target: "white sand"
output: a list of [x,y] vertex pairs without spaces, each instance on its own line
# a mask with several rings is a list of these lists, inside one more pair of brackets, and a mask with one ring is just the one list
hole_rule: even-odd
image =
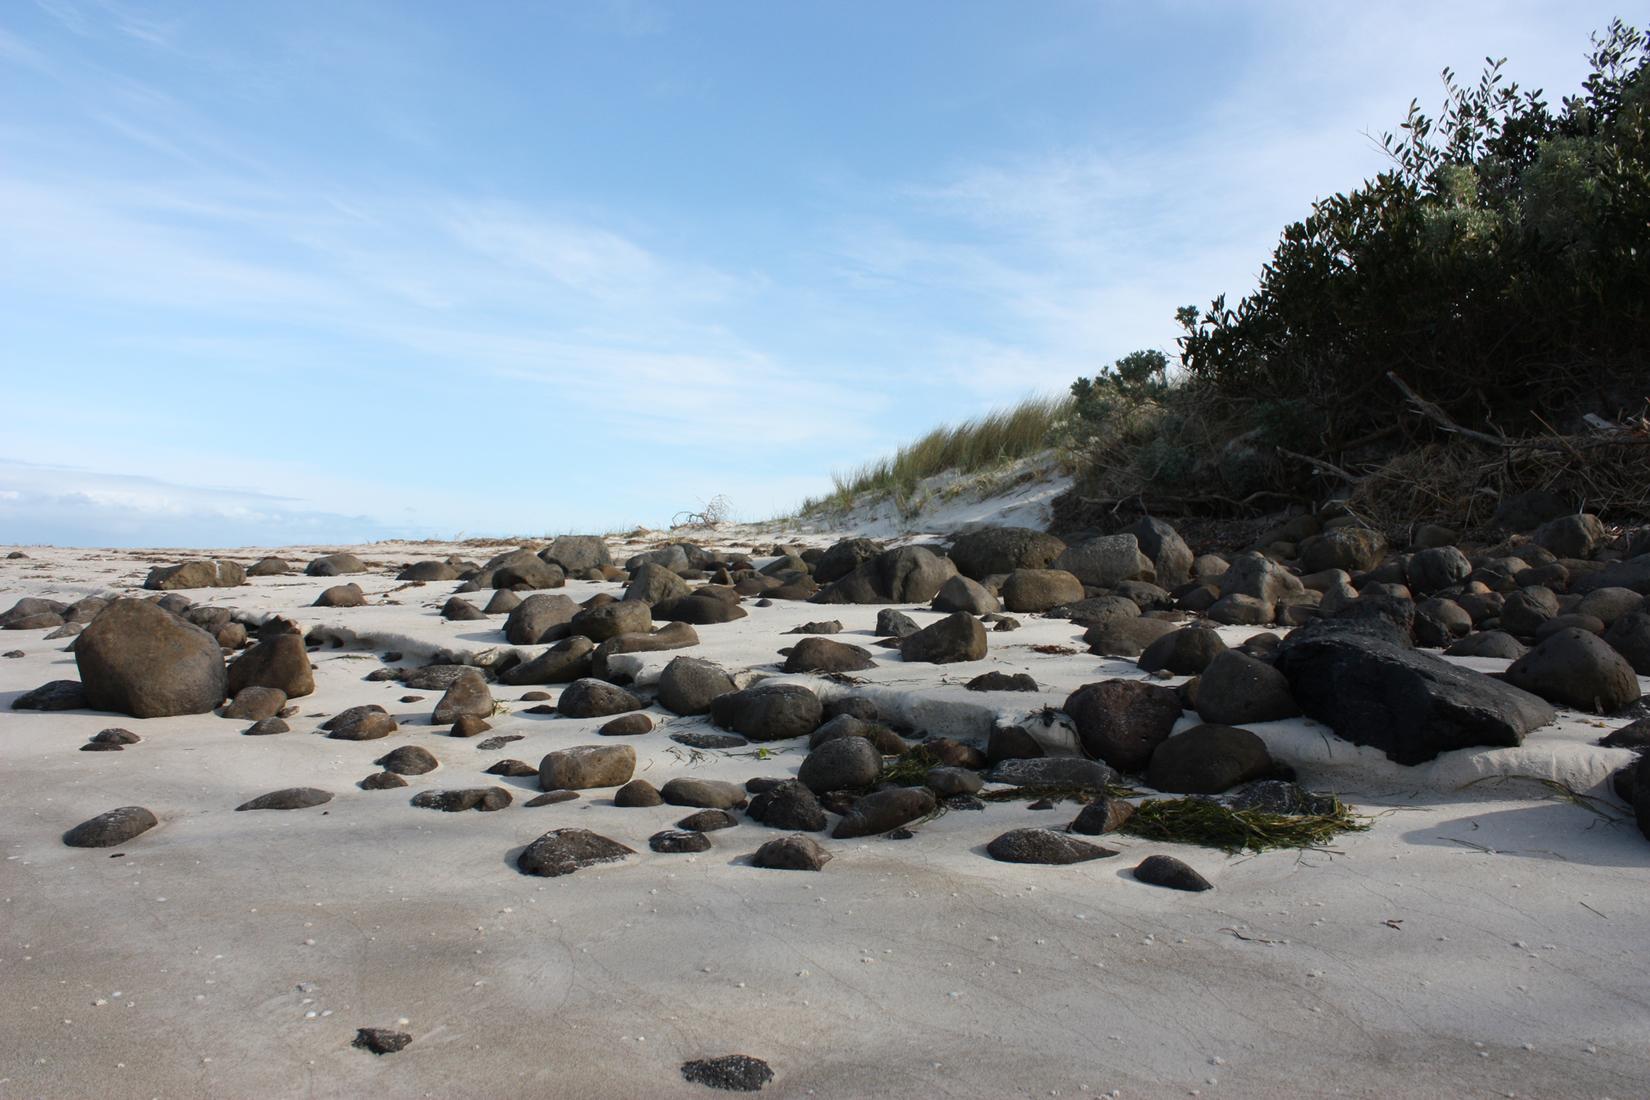
[[[1242,856],[1108,837],[1121,856],[1068,868],[1005,866],[983,856],[985,842],[1016,825],[1063,826],[1075,811],[1004,804],[941,816],[908,840],[824,841],[836,857],[821,874],[754,870],[742,859],[776,832],[751,823],[718,833],[704,856],[653,855],[645,839],[691,811],[615,808],[604,791],[565,804],[526,810],[535,782],[484,775],[491,762],[594,741],[595,721],[520,714],[522,688],[494,687],[516,712],[492,724],[527,739],[488,753],[426,724],[438,692],[405,706],[401,684],[363,682],[384,648],[483,653],[502,644],[501,622],[445,623],[435,615],[453,584],[402,588],[391,578],[399,564],[458,551],[479,561],[495,548],[380,544],[355,550],[386,568],[359,578],[375,607],[299,610],[336,579],[265,577],[244,588],[187,592],[192,599],[345,627],[380,644],[315,652],[318,685],[285,735],[249,739],[216,715],[163,719],[0,711],[0,1097],[716,1096],[679,1078],[682,1060],[740,1051],[768,1060],[778,1076],[761,1095],[840,1097],[1176,1096],[1623,1097],[1650,1095],[1650,963],[1645,963],[1650,847],[1630,822],[1610,822],[1521,781],[1457,789],[1478,775],[1548,775],[1607,798],[1603,778],[1629,755],[1590,745],[1610,724],[1571,714],[1518,749],[1454,753],[1422,768],[1399,768],[1302,720],[1253,727],[1314,786],[1336,790],[1377,820],[1327,852]],[[1080,645],[1074,625],[1023,615],[1024,630],[990,635],[990,658],[964,667],[907,666],[883,649],[867,690],[906,707],[932,731],[980,732],[996,712],[1059,703],[1076,684],[1134,672],[1127,662],[1032,653],[1030,644]],[[811,619],[841,619],[846,642],[866,642],[877,608],[748,603],[749,619],[697,629],[704,643],[690,653],[771,675],[786,628]],[[30,561],[0,561],[0,609],[24,594],[67,599],[137,585],[151,563],[138,553],[29,549]],[[731,779],[792,773],[803,753],[783,744],[771,760],[713,754],[695,763],[666,735],[706,724],[653,712],[660,729],[636,739],[641,776],[657,783],[682,772]],[[583,825],[639,850],[628,862],[546,881],[518,874],[513,855],[543,831]],[[72,657],[34,631],[0,631],[0,647],[28,653],[0,663],[0,706],[46,680],[75,677]],[[126,803],[149,806],[163,824],[119,849],[71,850],[61,832],[92,815]],[[404,790],[359,791],[373,759],[401,743],[427,746],[444,765]],[[407,805],[416,790],[494,784],[512,788],[518,804],[495,814],[443,814]],[[316,717],[378,701],[404,721],[402,732],[372,743],[315,737]],[[1135,884],[1127,868],[1160,850],[1180,855],[1217,884],[1199,896]],[[335,792],[328,806],[294,812],[232,813],[241,800],[301,784]],[[966,693],[959,685],[988,668],[1030,672],[1046,689],[1035,696]],[[358,1026],[397,1026],[415,1036],[407,1051],[379,1059],[349,1046]],[[79,753],[86,737],[114,725],[145,738],[123,753]],[[676,653],[635,658],[643,683]],[[572,582],[575,600],[609,586]],[[299,564],[332,546],[290,551]]]

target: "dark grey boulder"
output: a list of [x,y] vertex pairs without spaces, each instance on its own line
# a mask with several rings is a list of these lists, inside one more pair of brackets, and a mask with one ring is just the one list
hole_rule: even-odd
[[988,843],[986,851],[991,858],[1002,862],[1049,865],[1067,865],[1115,856],[1118,852],[1048,828],[1019,828],[1002,834]]
[[621,602],[638,603],[649,606],[689,595],[690,590],[686,582],[674,571],[653,563],[645,563],[633,572]]
[[1068,697],[1062,709],[1073,719],[1086,753],[1121,771],[1138,772],[1145,767],[1157,746],[1169,736],[1183,712],[1181,700],[1174,689],[1142,681],[1116,679],[1082,686]]
[[1614,620],[1603,635],[1603,640],[1613,649],[1621,655],[1638,675],[1650,677],[1650,612],[1631,612],[1623,614]]
[[868,786],[876,780],[882,768],[882,755],[871,742],[861,737],[839,737],[825,742],[810,752],[798,770],[798,780],[811,790],[817,792]]
[[903,659],[909,662],[922,662],[940,664],[982,660],[987,653],[987,641],[984,629],[977,619],[967,613],[959,612],[950,615],[902,639],[899,648]]
[[763,685],[717,697],[711,704],[711,719],[718,727],[741,734],[753,741],[774,741],[809,735],[823,722],[823,706],[815,694],[800,684]]
[[583,868],[620,861],[633,854],[634,850],[618,842],[585,829],[577,828],[563,828],[548,832],[527,846],[518,857],[517,866],[522,873],[545,877],[555,877],[572,873]]
[[1418,595],[1428,595],[1463,584],[1472,571],[1472,565],[1460,550],[1451,546],[1424,549],[1409,556],[1405,564],[1406,579],[1409,587]]
[[631,808],[641,808],[661,805],[665,802],[660,792],[652,783],[643,779],[633,779],[618,788],[614,795],[614,805],[618,807]]
[[556,643],[533,659],[510,667],[498,675],[501,682],[510,685],[570,683],[589,676],[593,669],[593,658],[597,647],[586,637],[575,635]]
[[998,671],[992,671],[973,678],[964,686],[966,690],[981,692],[998,692],[1002,691],[1023,692],[1036,692],[1041,690],[1035,679],[1026,673],[1017,673],[1011,674]]
[[237,695],[247,687],[257,686],[278,689],[289,698],[299,698],[312,694],[315,687],[312,668],[302,636],[296,633],[272,632],[261,636],[258,642],[235,657],[228,667],[226,688],[229,695]]
[[1162,520],[1149,517],[1143,517],[1122,532],[1135,536],[1140,551],[1153,563],[1157,584],[1170,588],[1183,584],[1190,579],[1194,554],[1173,526]]
[[1082,584],[1108,589],[1125,580],[1156,580],[1155,568],[1150,559],[1141,552],[1136,537],[1131,534],[1118,534],[1095,538],[1067,548],[1051,563],[1052,568],[1074,574]]
[[596,535],[563,535],[555,538],[550,546],[539,552],[541,559],[559,564],[568,575],[575,575],[612,565],[613,561],[605,539]]
[[975,580],[982,580],[989,576],[1012,573],[1016,568],[1043,569],[1054,561],[1066,548],[1064,541],[1050,534],[1024,527],[991,526],[979,528],[957,537],[948,554],[961,574]]
[[1299,546],[1301,568],[1308,574],[1337,567],[1351,573],[1365,572],[1374,568],[1380,563],[1388,548],[1387,539],[1380,532],[1364,528],[1342,526],[1305,539]]
[[716,831],[737,827],[739,821],[728,810],[712,807],[699,810],[675,823],[678,829],[700,833]]
[[826,549],[813,566],[813,578],[820,584],[827,584],[846,576],[860,565],[881,553],[883,549],[880,544],[870,539],[856,538],[841,541]]
[[509,612],[504,628],[506,639],[515,645],[526,645],[558,640],[571,630],[569,625],[581,609],[577,603],[564,594],[536,592],[523,599]]
[[654,852],[664,854],[684,854],[704,852],[712,849],[712,842],[703,830],[690,830],[677,828],[661,831],[650,836],[648,841],[649,847]]
[[396,580],[406,582],[439,582],[457,580],[460,572],[452,565],[447,562],[438,560],[427,560],[413,563],[402,569],[397,575]]
[[455,813],[473,810],[480,812],[493,812],[510,807],[514,797],[503,787],[472,788],[422,791],[413,797],[410,804],[415,807]]
[[247,569],[247,577],[258,577],[280,575],[291,573],[291,566],[287,561],[278,557],[268,556],[260,559]]
[[333,739],[355,741],[372,740],[384,737],[398,729],[397,721],[378,704],[367,704],[349,708],[323,723],[321,728]]
[[714,700],[720,696],[734,692],[736,688],[730,675],[720,666],[708,660],[689,657],[678,657],[671,660],[662,671],[658,684],[658,702],[674,714],[686,716],[708,713]]
[[956,574],[956,566],[947,558],[943,558],[924,548],[912,546],[888,550],[860,564],[850,573],[822,589],[812,597],[813,602],[866,604],[887,603],[925,603],[933,599],[947,579]]
[[105,608],[78,637],[74,646],[76,663],[88,705],[94,709],[115,711],[142,718],[162,717],[209,712],[226,698],[227,674],[219,644],[211,634],[143,600],[118,599]]
[[844,839],[881,834],[908,824],[933,812],[936,807],[936,800],[933,792],[924,787],[893,787],[873,792],[854,801],[849,811],[838,823],[832,834],[835,838]]
[[663,801],[668,805],[725,810],[743,806],[748,800],[743,786],[732,782],[687,776],[677,776],[666,782],[660,790]]
[[367,572],[368,566],[354,555],[347,553],[338,553],[320,557],[311,561],[305,569],[306,576],[327,577]]
[[220,711],[220,715],[228,720],[256,721],[277,716],[287,703],[287,695],[278,689],[258,686],[250,686],[242,689],[234,695],[233,700]]
[[875,627],[876,634],[883,637],[903,638],[917,632],[920,628],[908,615],[893,609],[884,609],[879,612]]
[[352,582],[346,584],[333,586],[326,589],[317,597],[312,606],[339,609],[365,606],[367,602],[364,592],[359,585]]
[[1019,787],[1103,791],[1106,786],[1116,780],[1117,774],[1105,764],[1075,756],[1047,756],[1043,757],[1003,759],[995,765],[987,777],[989,781]]
[[426,749],[415,745],[402,745],[376,760],[374,764],[389,772],[401,775],[419,775],[426,774],[436,769],[439,765],[438,759]]
[[1217,724],[1232,725],[1273,721],[1299,715],[1301,711],[1291,692],[1288,680],[1271,664],[1236,650],[1229,649],[1218,654],[1198,677],[1196,693],[1196,710],[1204,721]]
[[978,582],[960,574],[947,579],[931,602],[933,610],[943,612],[966,612],[977,615],[999,611],[1001,607],[998,598]]
[[494,713],[495,703],[483,674],[477,669],[471,669],[468,673],[455,678],[436,705],[432,715],[432,725],[450,725],[461,717],[472,717],[484,719]]
[[1134,868],[1133,873],[1136,880],[1147,884],[1191,892],[1200,892],[1213,889],[1213,885],[1192,867],[1175,857],[1159,854],[1148,857]]
[[556,704],[557,711],[564,716],[574,718],[587,718],[604,717],[640,710],[646,705],[640,699],[625,689],[598,679],[586,678],[575,681],[563,690]]
[[1535,695],[1432,655],[1401,646],[1365,624],[1338,623],[1330,619],[1301,629],[1285,639],[1276,662],[1303,713],[1324,723],[1348,741],[1378,747],[1399,764],[1414,764],[1433,759],[1441,752],[1477,746],[1517,746],[1530,731],[1554,720],[1554,708]]
[[597,731],[601,736],[636,736],[650,733],[654,728],[652,720],[647,714],[637,711],[625,713],[603,724]]
[[1223,725],[1203,724],[1171,737],[1158,746],[1145,773],[1147,783],[1156,790],[1184,794],[1217,794],[1243,783],[1266,776],[1275,769],[1263,740],[1248,730]]
[[824,830],[828,823],[827,816],[812,792],[798,780],[784,780],[755,795],[751,800],[746,812],[751,819],[770,827],[798,831],[815,832]]
[[1205,626],[1189,626],[1164,635],[1146,647],[1137,660],[1137,667],[1146,672],[1166,671],[1176,675],[1193,675],[1201,673],[1217,655],[1228,648],[1217,632]]
[[1068,826],[1068,831],[1086,835],[1101,835],[1117,831],[1132,817],[1135,811],[1135,806],[1124,799],[1101,795],[1085,806]]
[[143,587],[150,590],[169,591],[219,587],[234,587],[245,583],[247,574],[244,568],[236,562],[222,560],[199,560],[171,566],[155,566],[145,579]]
[[1088,627],[1082,638],[1092,654],[1126,658],[1138,658],[1158,639],[1179,629],[1175,623],[1157,618],[1134,617],[1113,619]]
[[812,871],[820,871],[832,857],[830,853],[810,837],[803,835],[793,835],[768,841],[761,845],[751,858],[752,865],[760,868]]
[[90,709],[83,686],[78,680],[55,680],[22,694],[11,703],[11,709],[20,710],[55,711],[82,709]]
[[309,808],[327,803],[334,797],[330,792],[314,788],[299,787],[282,789],[264,794],[235,807],[237,811],[272,810],[288,810]]
[[70,847],[93,848],[117,846],[136,837],[158,825],[158,820],[152,812],[142,806],[124,806],[100,814],[75,826],[63,835],[63,843]]
[[783,666],[783,671],[790,674],[810,672],[828,674],[854,672],[874,668],[876,664],[868,651],[861,647],[822,637],[810,636],[804,638],[792,647]]
[[1637,701],[1641,695],[1635,671],[1625,658],[1597,635],[1581,629],[1567,628],[1551,634],[1511,665],[1502,676],[1506,682],[1549,701],[1592,713],[1613,714]]
[[[1018,613],[1041,613],[1065,605],[1084,600],[1084,583],[1071,573],[1060,569],[1017,569],[1005,579],[1001,587],[1003,605],[1008,611]],[[981,612],[997,611],[995,606],[980,608]]]

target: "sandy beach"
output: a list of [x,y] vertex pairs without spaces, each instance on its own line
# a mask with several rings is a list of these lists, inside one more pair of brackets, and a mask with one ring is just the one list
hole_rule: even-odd
[[[538,780],[485,774],[492,763],[600,741],[599,720],[526,713],[525,689],[496,684],[492,734],[522,738],[490,752],[429,723],[437,693],[363,679],[394,649],[410,668],[440,653],[473,664],[503,647],[502,620],[447,622],[437,615],[454,584],[396,582],[400,566],[453,553],[478,560],[515,544],[357,546],[368,607],[308,608],[336,578],[285,575],[185,595],[257,618],[278,612],[355,640],[312,650],[316,684],[283,736],[243,737],[246,724],[209,713],[147,720],[90,712],[4,712],[0,964],[0,1097],[705,1096],[678,1071],[686,1060],[747,1053],[774,1068],[766,1093],[781,1097],[1224,1096],[1471,1097],[1640,1096],[1650,1075],[1642,946],[1650,851],[1606,782],[1633,754],[1592,744],[1617,722],[1569,712],[1515,749],[1464,750],[1406,769],[1300,718],[1253,726],[1308,789],[1333,791],[1372,822],[1324,850],[1238,855],[1111,834],[1118,857],[1064,867],[1005,864],[985,857],[984,844],[1012,827],[1064,827],[1077,807],[998,802],[923,822],[909,839],[824,840],[834,859],[817,875],[752,868],[748,855],[777,832],[750,821],[714,834],[707,853],[657,855],[647,839],[690,812],[678,806],[615,808],[610,789],[531,809]],[[1022,630],[992,636],[987,659],[962,666],[908,664],[888,651],[852,685],[803,676],[823,693],[864,692],[894,717],[932,734],[977,740],[997,717],[1057,705],[1083,682],[1142,675],[1131,662],[1086,655],[1071,621],[1027,615]],[[839,618],[844,642],[869,643],[878,607],[747,600],[747,618],[701,628],[693,654],[732,669],[741,684],[772,677],[795,625]],[[0,600],[135,592],[151,565],[205,555],[27,548],[27,559],[0,561]],[[727,751],[689,750],[668,735],[712,726],[650,707],[655,731],[633,738],[639,778],[792,776],[807,752],[799,741]],[[585,827],[637,850],[624,861],[546,880],[519,874],[514,857],[537,836],[562,826]],[[7,631],[0,702],[75,672],[73,655],[35,631]],[[146,805],[161,824],[118,849],[66,848],[63,831],[117,805]],[[358,790],[379,755],[404,743],[425,746],[441,764],[403,790]],[[502,812],[442,814],[408,805],[420,789],[504,785],[516,802]],[[349,743],[316,736],[321,719],[358,704],[381,703],[401,724],[388,739]],[[1196,895],[1136,883],[1127,869],[1157,851],[1181,856],[1216,886]],[[233,813],[239,803],[294,785],[333,792],[326,806],[289,812]],[[989,669],[1033,674],[1037,694],[966,692],[961,683]],[[360,1027],[399,1028],[414,1039],[402,1053],[378,1058],[350,1046]],[[80,742],[113,725],[143,738],[120,753],[79,753]],[[635,688],[646,689],[677,651],[624,657]],[[1558,780],[1599,800],[1580,805],[1513,775]],[[562,591],[579,601],[621,584],[570,580]],[[284,550],[298,564],[334,546]],[[247,565],[265,551],[213,551]],[[941,614],[902,607],[921,624]]]

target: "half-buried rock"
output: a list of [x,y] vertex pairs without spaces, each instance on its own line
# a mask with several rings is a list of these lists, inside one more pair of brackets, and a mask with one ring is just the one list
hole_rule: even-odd
[[1075,723],[1085,751],[1120,771],[1136,773],[1146,766],[1156,748],[1169,737],[1183,711],[1180,699],[1175,691],[1162,685],[1135,680],[1118,679],[1084,685],[1068,697],[1063,708]]
[[328,731],[329,737],[340,740],[361,741],[381,738],[398,729],[397,721],[381,707],[375,704],[366,704],[346,709],[322,724],[322,729]]
[[468,669],[451,683],[435,707],[432,717],[432,725],[445,725],[453,723],[461,716],[485,718],[492,714],[495,704],[485,679],[480,670]]
[[1613,714],[1640,698],[1637,675],[1626,659],[1600,637],[1574,627],[1557,630],[1512,664],[1503,675],[1506,682],[1555,703],[1594,713]]
[[1158,791],[1186,794],[1218,794],[1238,785],[1270,774],[1275,769],[1263,740],[1248,730],[1221,725],[1203,724],[1167,739],[1155,750],[1145,774],[1148,784]]
[[439,765],[438,759],[426,749],[415,745],[403,745],[374,761],[375,764],[387,771],[402,775],[419,775],[426,774],[436,769]]
[[546,877],[553,877],[570,874],[582,868],[620,861],[635,852],[632,848],[590,831],[579,828],[562,828],[545,834],[527,846],[517,859],[517,867],[522,873]]
[[899,648],[904,661],[940,664],[982,660],[987,653],[987,641],[985,629],[973,616],[963,612],[956,612],[902,639]]
[[790,651],[782,670],[790,674],[812,672],[829,674],[859,671],[874,668],[875,664],[869,652],[861,647],[835,641],[824,637],[810,636],[797,643]]
[[219,644],[213,635],[142,599],[117,599],[98,614],[75,641],[75,657],[87,704],[95,709],[115,711],[142,718],[204,713],[215,709],[226,697],[227,676]]
[[333,796],[330,792],[314,788],[297,787],[278,790],[257,797],[236,807],[236,811],[269,810],[290,810],[314,807],[329,802]]
[[640,699],[624,689],[598,679],[584,678],[571,683],[561,694],[556,703],[558,713],[571,718],[588,718],[603,717],[641,710],[644,705]]
[[158,821],[152,812],[142,806],[126,806],[111,810],[85,821],[66,832],[62,839],[66,846],[88,848],[116,846],[136,837],[157,825]]
[[803,835],[793,835],[768,841],[761,845],[751,858],[752,865],[760,868],[814,871],[820,871],[833,856],[813,839]]
[[410,804],[416,807],[440,810],[444,812],[460,812],[471,810],[490,812],[504,809],[512,804],[513,798],[508,790],[497,786],[491,787],[423,791],[413,797]]
[[658,702],[673,713],[684,716],[702,714],[709,711],[712,701],[718,697],[736,691],[735,686],[729,674],[717,664],[701,658],[676,657],[666,665],[658,682]]
[[933,792],[923,787],[894,787],[874,792],[856,800],[848,813],[839,822],[832,835],[840,840],[885,833],[927,816],[936,809],[936,801]]
[[810,735],[823,721],[823,705],[817,696],[803,685],[777,684],[760,686],[719,696],[711,704],[711,720],[720,728],[741,734],[753,741],[774,741]]
[[1116,851],[1047,828],[1020,828],[1000,835],[987,845],[987,853],[994,859],[1004,862],[1055,865],[1065,865],[1118,855]]
[[1137,881],[1153,885],[1190,892],[1199,892],[1212,889],[1213,885],[1197,871],[1179,859],[1165,855],[1154,855],[1148,857],[1133,869],[1133,874]]
[[314,683],[312,667],[301,635],[295,632],[261,631],[259,641],[234,659],[228,667],[228,693],[234,697],[247,687],[256,686],[278,689],[291,698],[299,698],[314,693]]
[[542,758],[539,772],[541,790],[571,789],[576,790],[622,786],[630,781],[634,772],[637,758],[634,748],[626,744],[579,746],[552,751]]

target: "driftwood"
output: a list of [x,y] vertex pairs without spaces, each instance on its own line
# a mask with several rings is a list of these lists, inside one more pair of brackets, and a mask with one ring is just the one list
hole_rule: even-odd
[[1601,447],[1650,445],[1650,431],[1641,426],[1637,428],[1616,427],[1587,436],[1564,436],[1548,425],[1550,437],[1528,437],[1510,438],[1504,435],[1495,435],[1467,428],[1453,421],[1438,405],[1423,398],[1393,372],[1388,372],[1387,377],[1405,396],[1418,411],[1445,431],[1481,443],[1506,450],[1542,450],[1570,452],[1580,459],[1579,450]]

